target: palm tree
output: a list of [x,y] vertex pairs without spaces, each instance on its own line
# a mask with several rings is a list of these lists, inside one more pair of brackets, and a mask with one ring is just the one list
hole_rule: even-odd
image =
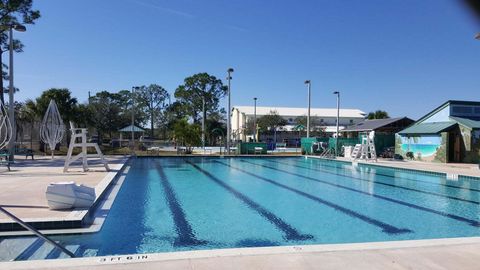
[[27,123],[29,124],[30,138],[30,149],[33,149],[33,135],[34,125],[37,119],[36,110],[36,103],[31,100],[27,100],[26,102],[19,107],[18,113],[17,115],[19,122],[23,123]]
[[376,110],[375,112],[371,112],[367,115],[367,119],[383,119],[390,118],[388,113],[386,111],[380,110]]

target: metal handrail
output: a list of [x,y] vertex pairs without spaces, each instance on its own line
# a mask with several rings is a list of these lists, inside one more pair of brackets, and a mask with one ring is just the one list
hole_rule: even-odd
[[11,213],[6,210],[2,207],[0,207],[0,211],[2,212],[16,222],[26,229],[45,241],[51,244],[72,258],[75,258],[75,255],[71,252],[59,244],[49,238],[31,226],[21,220]]

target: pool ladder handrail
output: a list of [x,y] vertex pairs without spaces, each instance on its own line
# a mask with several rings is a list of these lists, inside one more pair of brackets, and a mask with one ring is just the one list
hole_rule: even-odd
[[69,257],[73,258],[77,257],[75,255],[64,247],[59,244],[40,232],[36,229],[26,223],[11,213],[0,206],[0,211],[2,212],[20,225],[37,236],[38,237],[51,244],[55,247],[62,251],[64,253],[68,255]]
[[334,158],[335,156],[334,152],[335,150],[331,148],[329,148],[320,155],[320,158]]

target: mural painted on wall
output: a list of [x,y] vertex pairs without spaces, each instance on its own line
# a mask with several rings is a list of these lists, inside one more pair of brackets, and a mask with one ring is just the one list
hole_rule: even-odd
[[395,152],[405,157],[407,152],[412,152],[414,156],[415,160],[427,161],[432,162],[446,162],[446,134],[442,134],[442,136],[438,135],[408,137],[404,136],[396,135],[396,143]]

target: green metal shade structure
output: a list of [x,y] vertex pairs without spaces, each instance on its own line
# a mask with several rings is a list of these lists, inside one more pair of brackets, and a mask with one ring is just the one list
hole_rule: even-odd
[[146,131],[138,126],[130,125],[118,130],[120,133],[120,140],[123,140],[123,132],[132,133],[143,133]]
[[128,126],[123,128],[118,131],[121,132],[132,132],[132,128],[133,130],[133,132],[145,132],[145,130],[137,126],[134,126],[130,125]]

